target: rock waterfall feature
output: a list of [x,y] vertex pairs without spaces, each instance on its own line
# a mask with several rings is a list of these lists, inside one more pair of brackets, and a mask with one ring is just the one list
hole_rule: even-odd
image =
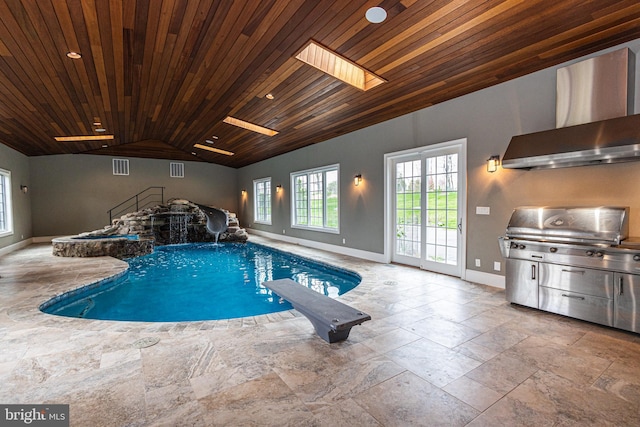
[[223,209],[198,204],[182,199],[172,199],[165,205],[161,205],[126,214],[119,218],[113,220],[112,224],[101,229],[72,236],[53,239],[53,254],[58,256],[77,257],[112,256],[122,259],[152,253],[154,245],[162,245],[203,242],[245,242],[248,238],[246,231],[240,227],[236,215]]

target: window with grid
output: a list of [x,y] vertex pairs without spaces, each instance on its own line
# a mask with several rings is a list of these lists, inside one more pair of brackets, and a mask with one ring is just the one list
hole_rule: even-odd
[[257,180],[254,180],[254,222],[258,223],[271,224],[271,177]]
[[396,192],[396,254],[401,255],[420,258],[421,254],[421,218],[422,214],[421,205],[422,161],[419,159],[396,163],[396,170],[395,182]]
[[12,215],[11,196],[11,173],[8,171],[0,169],[0,236],[5,236],[13,233]]
[[334,232],[339,232],[339,171],[338,164],[317,169],[291,173],[292,199],[292,227],[307,228],[323,231]]

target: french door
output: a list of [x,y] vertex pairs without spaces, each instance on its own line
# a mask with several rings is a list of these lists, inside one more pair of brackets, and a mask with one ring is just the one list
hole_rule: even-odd
[[390,189],[392,208],[392,260],[400,263],[418,266],[423,269],[461,277],[463,264],[464,228],[463,220],[465,189],[464,145],[450,143],[389,157],[391,178]]

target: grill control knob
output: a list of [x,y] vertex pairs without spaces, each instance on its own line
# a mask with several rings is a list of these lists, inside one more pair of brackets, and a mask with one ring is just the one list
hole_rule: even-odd
[[592,256],[594,255],[594,251],[590,250],[587,250],[586,253],[587,256]]
[[518,247],[518,244],[514,242],[511,242],[510,247],[515,249],[516,248]]
[[636,261],[640,261],[640,255],[634,255],[633,260]]
[[604,252],[600,251],[597,251],[595,255],[600,258],[604,256]]
[[556,247],[552,247],[549,249],[551,253],[556,253],[558,249]]
[[523,244],[520,244],[519,247],[519,249],[524,249],[527,247]]

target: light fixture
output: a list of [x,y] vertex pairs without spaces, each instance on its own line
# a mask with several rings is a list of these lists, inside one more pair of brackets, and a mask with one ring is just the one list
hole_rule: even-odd
[[27,194],[28,190],[28,187],[25,185],[20,185],[20,191],[25,194]]
[[497,171],[497,169],[500,164],[500,159],[499,155],[494,155],[487,159],[487,172],[488,172],[492,173]]
[[360,174],[356,175],[355,174],[354,180],[354,184],[355,186],[359,186],[362,181],[362,175]]
[[386,10],[381,7],[371,7],[366,11],[365,16],[368,21],[375,24],[383,22],[387,18],[387,14]]
[[115,135],[80,135],[78,136],[58,137],[54,137],[55,140],[59,142],[71,142],[77,141],[100,140],[113,140]]
[[66,53],[66,56],[71,59],[80,59],[82,58],[82,54],[78,52],[72,51],[70,51]]
[[247,192],[246,189],[242,189],[241,192],[242,196],[246,196]]
[[311,40],[307,45],[295,58],[310,65],[334,77],[359,89],[365,91],[387,81],[370,72],[351,61],[324,47]]
[[273,136],[279,133],[277,131],[248,122],[229,116],[228,116],[222,121],[224,122],[238,127],[269,136]]
[[281,186],[280,184],[276,186],[276,192],[279,193],[280,193],[282,189],[282,184]]
[[197,148],[213,152],[230,156],[234,155],[234,153],[229,151],[224,150],[200,144],[195,144],[193,148]]
[[270,99],[268,100],[273,100],[275,98],[273,94],[269,93],[268,92],[265,96],[265,98]]

